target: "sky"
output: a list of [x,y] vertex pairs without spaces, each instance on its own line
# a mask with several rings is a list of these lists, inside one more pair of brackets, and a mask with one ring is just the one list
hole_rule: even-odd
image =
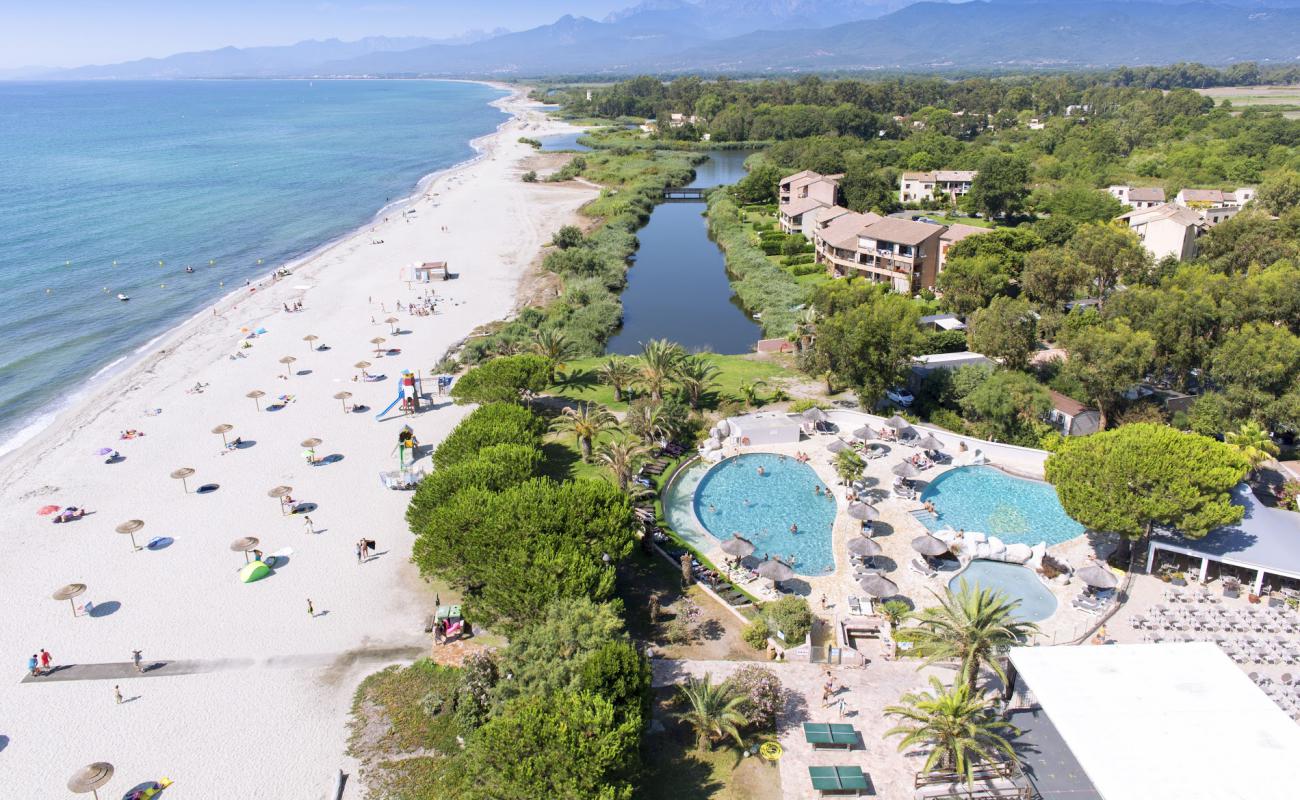
[[308,39],[338,38],[350,41],[367,36],[402,36],[453,37],[470,30],[491,30],[499,27],[520,30],[551,22],[565,14],[602,19],[608,12],[635,4],[635,0],[61,0],[0,0],[0,69],[34,66],[66,67],[108,63],[230,46],[280,45]]

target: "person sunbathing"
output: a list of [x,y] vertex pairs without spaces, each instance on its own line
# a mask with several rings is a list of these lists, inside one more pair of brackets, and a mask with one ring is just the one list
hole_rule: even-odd
[[70,506],[65,509],[52,519],[55,524],[63,523],[82,518],[86,513],[86,509]]

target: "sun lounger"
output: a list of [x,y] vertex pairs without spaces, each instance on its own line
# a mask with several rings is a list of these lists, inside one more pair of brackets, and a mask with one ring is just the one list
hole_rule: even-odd
[[909,563],[909,569],[913,572],[927,578],[931,578],[936,577],[938,573],[929,564],[918,558],[914,558]]
[[860,604],[860,599],[856,596],[847,596],[847,604],[851,613],[859,615],[863,613]]

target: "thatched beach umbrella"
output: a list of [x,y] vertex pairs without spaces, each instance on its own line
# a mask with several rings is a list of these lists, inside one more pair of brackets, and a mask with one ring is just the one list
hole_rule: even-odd
[[879,519],[880,515],[878,510],[873,506],[860,502],[853,502],[848,505],[847,510],[848,515],[853,519],[863,521],[873,521]]
[[1078,570],[1075,576],[1089,586],[1101,589],[1111,589],[1117,587],[1119,578],[1111,571],[1095,563]]
[[114,774],[114,766],[107,762],[95,762],[78,770],[67,782],[67,786],[70,791],[79,794],[92,793],[93,797],[98,800],[97,789],[105,786]]
[[246,397],[250,399],[254,399],[256,410],[260,412],[260,398],[264,397],[266,393],[261,390],[252,390],[246,394]]
[[374,345],[376,350],[376,356],[382,356],[383,352],[380,346],[387,340],[382,337],[376,337],[370,340],[370,343]]
[[364,370],[371,366],[371,362],[366,361],[362,360],[353,365],[357,369]]
[[86,591],[87,587],[85,584],[78,583],[74,583],[63,586],[51,595],[52,599],[59,601],[69,600],[72,610],[73,616],[76,617],[76,607],[72,600]]
[[932,557],[936,557],[944,555],[949,552],[949,548],[947,544],[933,535],[927,533],[917,537],[912,540],[911,545],[912,549],[923,556]]
[[721,544],[721,548],[726,554],[736,558],[743,558],[752,554],[756,550],[755,546],[752,542],[736,533],[733,533],[732,537]]
[[279,363],[286,365],[286,373],[291,376],[293,371],[290,365],[297,360],[295,357],[287,355],[279,359]]
[[315,346],[312,344],[320,338],[314,334],[309,334],[305,336],[304,335],[303,340],[308,343],[309,351],[313,350]]
[[779,582],[791,579],[794,575],[793,569],[787,564],[779,559],[766,559],[760,564],[756,570],[759,576],[773,580],[775,582]]
[[880,575],[867,575],[859,579],[858,583],[862,590],[873,597],[882,598],[896,595],[899,590],[896,583]]
[[282,515],[285,512],[283,499],[289,496],[292,491],[292,487],[285,485],[278,485],[267,492],[269,497],[281,500]]
[[941,451],[945,444],[931,433],[927,433],[924,437],[913,443],[913,445],[927,451]]
[[259,543],[259,539],[254,537],[242,537],[233,541],[230,546],[231,550],[237,552],[244,552],[247,564],[251,560],[248,554],[256,548]]
[[214,434],[220,434],[223,440],[223,447],[227,447],[228,443],[226,437],[226,433],[230,432],[233,428],[233,425],[226,423],[221,423],[214,427],[211,432]]
[[195,474],[195,469],[188,467],[182,467],[171,472],[169,476],[182,482],[184,492],[188,494],[187,479]]
[[390,316],[384,321],[391,325],[391,333],[396,335],[397,331],[396,323],[398,323],[399,319],[395,317]]
[[346,414],[348,412],[347,401],[352,395],[349,391],[340,391],[334,395],[334,399],[342,401],[343,409]]
[[837,438],[829,443],[826,448],[830,453],[837,454],[845,450],[849,449],[849,445],[841,439]]
[[873,539],[865,537],[851,538],[846,547],[851,555],[865,557],[872,557],[880,555],[883,551],[880,545]]
[[813,407],[808,409],[803,412],[802,417],[804,420],[816,423],[827,421],[827,414],[820,408]]
[[313,449],[323,443],[320,438],[313,437],[302,441],[301,446],[308,449]]
[[141,520],[137,519],[132,519],[118,525],[115,529],[117,533],[130,536],[133,548],[137,551],[141,549],[136,543],[134,539],[134,533],[142,529],[145,523]]
[[902,461],[890,469],[892,473],[900,477],[911,479],[920,475],[920,471],[909,461]]
[[852,436],[858,439],[865,441],[876,439],[879,436],[868,426],[865,425],[852,432]]
[[887,419],[885,423],[888,426],[898,431],[910,427],[910,422],[896,414]]

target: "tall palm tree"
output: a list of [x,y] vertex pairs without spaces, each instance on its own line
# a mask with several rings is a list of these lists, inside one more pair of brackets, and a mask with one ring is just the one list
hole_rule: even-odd
[[968,686],[960,685],[947,689],[933,675],[930,679],[931,690],[905,694],[900,698],[901,704],[885,707],[884,714],[900,718],[900,724],[885,732],[885,736],[903,735],[899,745],[899,752],[916,745],[927,745],[931,748],[923,768],[925,772],[938,770],[960,774],[966,778],[968,785],[974,782],[973,767],[978,763],[1017,758],[1008,738],[1019,733],[1014,726],[998,717],[993,707],[993,700],[973,695]]
[[969,585],[963,578],[956,593],[946,589],[943,595],[934,594],[941,604],[927,608],[911,615],[920,625],[906,630],[905,637],[913,643],[914,653],[924,659],[923,667],[942,661],[957,661],[966,687],[972,697],[977,696],[977,685],[981,669],[986,665],[1005,682],[1006,676],[996,656],[1007,648],[1023,642],[1030,634],[1038,631],[1036,624],[1016,620],[1013,615],[1021,601],[1009,599],[1004,593]]
[[549,361],[548,383],[554,384],[556,370],[561,367],[566,359],[571,358],[575,349],[562,332],[556,329],[538,330],[532,344],[532,351]]
[[564,433],[572,433],[579,445],[583,461],[588,463],[591,459],[593,442],[604,432],[617,427],[617,420],[605,407],[594,403],[580,403],[575,407],[564,408],[561,416],[556,418],[552,424],[554,430]]
[[688,710],[680,713],[679,717],[696,731],[698,749],[712,749],[715,743],[729,737],[743,747],[740,729],[748,721],[740,709],[745,699],[728,680],[714,686],[711,681],[711,675],[707,673],[703,679],[687,678],[686,683],[678,688],[678,693],[689,705]]
[[619,356],[612,356],[598,367],[597,374],[601,381],[613,388],[615,401],[621,403],[624,399],[624,392],[630,389],[640,375],[640,371],[637,365],[629,359]]
[[742,383],[739,387],[739,391],[743,400],[747,407],[756,407],[761,404],[761,398],[758,393],[760,389],[766,387],[766,382],[762,380],[755,380]]
[[797,348],[801,351],[812,346],[818,315],[817,311],[809,306],[801,312],[796,323],[795,336]]
[[1235,448],[1245,458],[1253,472],[1263,463],[1278,455],[1279,449],[1267,432],[1256,422],[1250,421],[1242,424],[1237,432],[1225,432],[1224,439],[1225,443]]
[[719,385],[716,379],[719,369],[700,354],[684,357],[678,367],[676,377],[678,382],[686,396],[688,403],[692,409],[698,409],[703,395]]
[[665,386],[675,375],[679,364],[685,355],[680,345],[664,339],[653,339],[643,345],[643,351],[641,357],[641,376],[643,382],[655,401],[662,401]]
[[645,461],[651,450],[634,438],[628,437],[619,437],[601,444],[596,451],[596,459],[611,471],[620,489],[626,493],[632,479]]
[[629,408],[623,423],[631,430],[639,435],[648,443],[667,437],[667,426],[661,403],[644,401],[633,403]]

